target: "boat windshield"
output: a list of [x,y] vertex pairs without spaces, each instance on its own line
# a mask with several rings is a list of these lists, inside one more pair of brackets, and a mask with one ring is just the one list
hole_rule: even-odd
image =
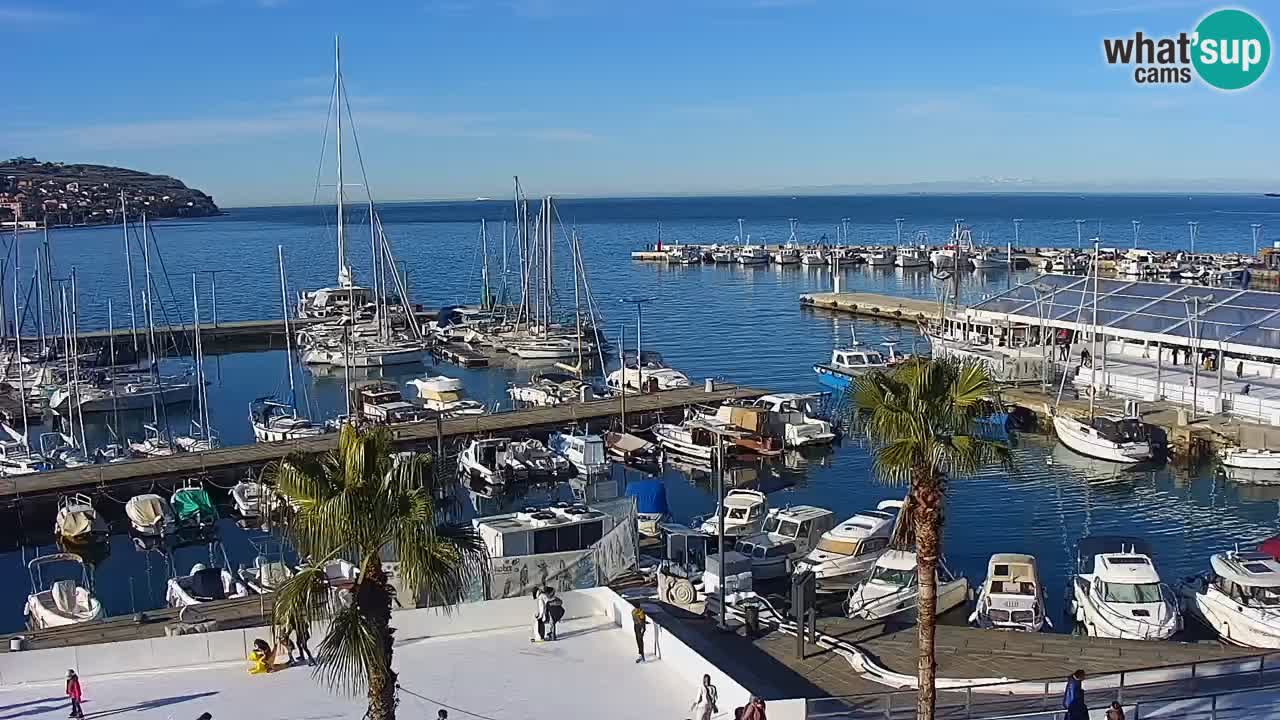
[[1240,589],[1245,598],[1246,602],[1251,605],[1267,607],[1280,607],[1280,587],[1258,587],[1242,586]]
[[777,516],[773,516],[766,519],[762,530],[767,533],[774,533],[793,538],[798,536],[799,526],[798,522],[787,520],[780,520]]
[[1113,583],[1103,582],[1103,599],[1108,602],[1125,603],[1155,603],[1163,601],[1159,583]]
[[870,580],[874,582],[901,587],[908,587],[915,585],[916,573],[914,569],[897,569],[880,566],[878,566],[873,569]]
[[728,509],[728,512],[725,518],[732,520],[745,520],[748,516],[748,509],[744,507],[733,507]]
[[833,554],[845,556],[854,556],[858,545],[857,541],[835,539],[824,537],[819,540],[817,545],[817,549]]

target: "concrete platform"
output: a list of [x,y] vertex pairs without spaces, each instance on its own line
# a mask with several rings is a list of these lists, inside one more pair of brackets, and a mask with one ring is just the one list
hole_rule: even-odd
[[842,293],[816,293],[801,295],[800,300],[801,305],[839,311],[861,316],[887,320],[914,322],[933,321],[941,318],[938,302],[923,299],[854,292]]

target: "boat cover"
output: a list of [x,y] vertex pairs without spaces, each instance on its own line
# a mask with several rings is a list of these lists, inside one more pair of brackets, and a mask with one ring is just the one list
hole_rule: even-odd
[[625,453],[633,453],[642,451],[651,445],[648,441],[628,433],[611,433],[609,436],[610,446],[619,450]]
[[57,523],[59,534],[68,538],[74,538],[90,534],[93,529],[93,511],[69,506],[59,513]]
[[57,610],[66,614],[73,614],[77,609],[77,599],[76,584],[73,580],[67,579],[61,579],[56,581],[52,584],[51,591],[53,602]]
[[288,566],[281,562],[275,561],[260,564],[258,568],[258,582],[262,587],[270,589],[277,588],[289,580],[291,574]]
[[1280,561],[1280,536],[1275,536],[1261,543],[1258,548],[1259,551],[1265,553]]
[[225,589],[223,583],[221,568],[206,568],[196,569],[190,577],[190,593],[193,598],[204,600],[216,600],[225,598]]
[[636,499],[638,513],[645,514],[669,514],[669,509],[665,485],[661,479],[641,479],[629,482],[626,487],[626,495]]
[[175,493],[173,499],[174,509],[180,521],[202,516],[213,517],[218,516],[207,493],[202,489],[192,489],[188,488]]
[[162,523],[166,514],[166,507],[162,498],[153,494],[146,494],[133,497],[127,502],[125,510],[126,514],[134,525],[139,527],[148,528]]

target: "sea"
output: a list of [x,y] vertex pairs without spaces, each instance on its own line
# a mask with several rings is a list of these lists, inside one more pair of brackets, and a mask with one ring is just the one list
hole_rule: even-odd
[[[697,381],[714,378],[777,391],[819,391],[812,367],[853,337],[870,346],[893,341],[900,352],[928,350],[914,326],[857,319],[799,305],[800,294],[832,289],[830,268],[720,265],[676,266],[630,260],[630,253],[656,243],[738,243],[739,223],[753,244],[787,242],[794,220],[796,242],[835,244],[848,227],[846,244],[944,243],[957,219],[972,229],[975,241],[1002,248],[1015,239],[1024,247],[1076,247],[1098,236],[1104,247],[1189,250],[1194,222],[1197,252],[1253,252],[1252,224],[1262,224],[1262,247],[1280,235],[1280,199],[1229,195],[971,195],[557,199],[557,303],[574,307],[570,236],[578,238],[592,305],[612,337],[635,343],[635,298],[643,300],[643,344]],[[978,585],[993,552],[1028,552],[1038,557],[1057,631],[1071,631],[1062,613],[1080,538],[1100,534],[1145,536],[1157,549],[1158,569],[1168,582],[1205,570],[1211,553],[1276,535],[1280,487],[1229,482],[1211,467],[1128,470],[1073,454],[1048,437],[1023,433],[1015,436],[1013,469],[988,468],[949,485],[944,536],[945,563]],[[189,320],[193,304],[193,274],[203,323],[281,317],[277,247],[283,251],[288,295],[336,282],[335,211],[330,205],[231,209],[218,218],[155,222],[145,257],[135,228],[126,260],[124,235],[118,226],[53,230],[49,238],[55,277],[76,280],[80,330],[130,326],[129,268],[134,278],[133,322],[141,326],[145,264],[150,266],[156,322]],[[376,209],[414,301],[428,308],[479,302],[482,265],[481,220],[485,221],[491,286],[517,298],[519,257],[509,201],[390,203]],[[126,533],[122,495],[96,490],[95,502],[117,532],[92,566],[98,595],[111,615],[162,607],[167,577],[211,560],[238,566],[279,545],[268,533],[240,528],[231,517],[224,489],[211,488],[227,509],[215,558],[204,545],[167,555],[136,550]],[[768,491],[772,506],[807,503],[832,509],[840,519],[905,493],[875,476],[870,451],[857,436],[832,446],[736,468],[731,483]],[[288,392],[289,359],[283,350],[208,356],[209,416],[224,445],[253,442],[246,408],[257,397]],[[22,629],[29,559],[51,552],[52,511],[47,503],[11,502],[0,538],[0,632]],[[506,387],[547,366],[511,361],[489,368],[423,367],[388,370],[387,379],[403,383],[428,371],[462,378],[469,398],[504,404]],[[845,289],[937,300],[943,289],[927,270],[850,266],[840,269]],[[677,522],[711,511],[716,501],[713,477],[669,465],[661,474]],[[343,374],[294,366],[299,401],[320,417],[337,415],[344,407]],[[496,498],[462,495],[473,516],[574,497],[573,486],[536,485]],[[1034,270],[962,273],[959,288],[962,303],[984,298],[1034,276]],[[348,258],[358,280],[368,277],[372,252],[366,209],[356,206],[347,215]],[[88,418],[90,444],[113,437],[139,437],[150,412],[109,424],[109,418]],[[19,296],[26,298],[39,234],[19,234]],[[598,495],[620,494],[639,473],[617,467]],[[175,409],[159,420],[177,434],[187,431],[188,411]],[[34,331],[34,309],[28,309],[26,333]]]

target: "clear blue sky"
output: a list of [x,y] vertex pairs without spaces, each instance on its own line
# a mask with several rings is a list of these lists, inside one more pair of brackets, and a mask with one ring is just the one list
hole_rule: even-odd
[[52,0],[0,0],[0,42],[9,79],[0,108],[0,155],[115,164],[176,175],[227,206],[310,201],[313,191],[331,79],[333,35],[342,34],[345,77],[375,195],[381,200],[505,195],[515,173],[535,192],[583,195],[735,192],[818,186],[946,182],[980,189],[988,178],[1031,180],[1029,187],[1064,185],[1086,189],[1241,188],[1277,179],[1280,162],[1280,82],[1274,69],[1249,91],[1228,95],[1197,86],[1138,87],[1127,70],[1103,64],[1102,37],[1187,30],[1215,3],[1168,0],[903,0],[419,0],[415,2],[326,2],[319,0],[117,0],[75,4]]

